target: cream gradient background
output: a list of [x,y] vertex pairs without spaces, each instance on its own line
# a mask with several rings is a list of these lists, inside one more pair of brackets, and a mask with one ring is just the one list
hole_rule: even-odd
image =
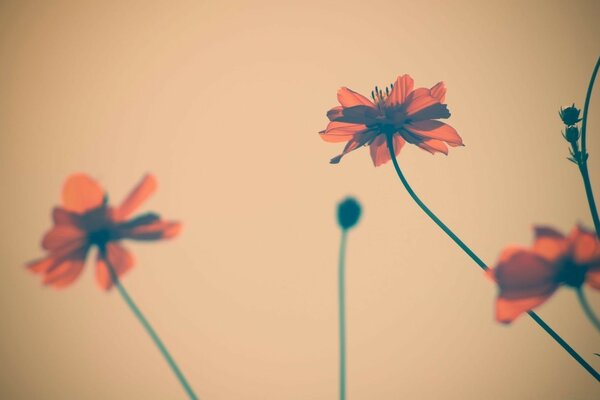
[[[95,285],[91,263],[74,286],[62,291],[42,287],[38,278],[22,268],[24,263],[43,254],[39,245],[66,175],[80,170],[97,178],[117,202],[149,170],[157,175],[161,188],[144,207],[185,223],[179,239],[153,244],[128,243],[138,263],[123,283],[156,328],[202,399],[335,399],[337,395],[337,332],[336,269],[339,235],[334,219],[334,206],[344,195],[355,194],[364,206],[363,218],[348,240],[348,399],[591,399],[600,397],[600,386],[527,317],[506,328],[493,321],[494,285],[416,206],[398,182],[391,164],[374,169],[365,148],[358,150],[333,167],[327,161],[344,146],[321,142],[317,133],[326,126],[325,112],[336,103],[336,90],[343,85],[363,93],[392,82],[398,74],[410,73],[419,87],[445,80],[452,123],[467,144],[444,157],[407,146],[399,158],[408,178],[426,203],[490,265],[505,245],[530,243],[533,223],[548,223],[566,231],[578,221],[592,225],[577,168],[568,161],[557,112],[560,105],[582,104],[593,65],[600,52],[600,7],[597,2],[355,1],[308,1],[296,2],[121,2],[1,1],[0,6],[0,175],[2,222],[0,285],[0,399],[177,399],[185,396],[161,357],[116,292],[103,293]],[[539,310],[541,316],[599,370],[600,338],[581,313],[572,290],[562,290]],[[600,197],[600,89],[596,88],[588,123],[591,181]],[[600,312],[600,294],[587,291],[593,306]]]

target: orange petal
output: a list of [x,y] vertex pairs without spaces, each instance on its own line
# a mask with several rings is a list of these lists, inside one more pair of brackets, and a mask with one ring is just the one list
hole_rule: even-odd
[[104,290],[109,290],[113,285],[112,275],[109,271],[107,264],[106,265],[107,260],[119,279],[134,266],[134,258],[125,248],[115,243],[109,243],[106,247],[106,257],[99,253],[98,256],[96,266],[96,276],[98,285]]
[[590,285],[591,287],[595,289],[600,290],[600,264],[589,269],[586,275],[586,283]]
[[433,120],[425,120],[423,121],[414,121],[407,124],[404,128],[417,136],[434,139],[445,141],[445,142],[457,145],[462,145],[463,143],[461,138],[453,127],[442,122]]
[[496,304],[496,321],[503,323],[509,323],[515,320],[520,315],[529,311],[545,302],[553,293],[522,299],[514,299],[498,298]]
[[445,99],[446,89],[444,83],[445,82],[439,82],[430,89],[430,91],[431,95],[437,99],[440,103],[443,103]]
[[341,154],[331,159],[330,162],[332,164],[336,164],[340,162],[343,156],[352,151],[366,144],[372,140],[378,134],[373,131],[368,131],[363,133],[357,134],[350,140],[348,142],[344,148]]
[[35,273],[44,273],[57,265],[62,261],[54,257],[50,256],[42,259],[35,260],[26,264],[26,267],[31,271]]
[[340,108],[341,110],[336,108],[329,111],[327,115],[330,120],[333,121],[355,124],[368,125],[377,123],[377,117],[381,115],[379,111],[370,107],[359,105],[357,106]]
[[578,226],[569,234],[569,241],[572,242],[574,259],[577,264],[594,264],[600,262],[600,241],[595,234],[583,228]]
[[98,207],[102,205],[104,200],[104,191],[94,180],[87,175],[83,174],[75,174],[68,177],[63,187],[62,199],[64,208],[68,211],[71,211],[80,214]]
[[[385,135],[378,135],[373,141],[370,145],[370,153],[375,167],[379,166],[387,162],[391,159],[390,156]],[[397,156],[405,143],[405,140],[399,135],[394,135],[393,140],[393,144],[395,153]]]
[[42,247],[47,250],[51,251],[55,251],[69,245],[76,243],[82,243],[85,238],[85,232],[84,232],[72,225],[56,225],[46,233],[42,240]]
[[115,211],[114,216],[116,220],[123,220],[132,214],[157,188],[157,179],[152,175],[148,173],[132,191]]
[[370,100],[364,96],[345,87],[343,87],[338,90],[337,97],[340,104],[344,107],[351,107],[360,105],[367,106],[371,108],[376,108],[374,104]]
[[75,254],[68,258],[63,259],[45,271],[43,282],[46,285],[52,286],[56,288],[64,288],[68,286],[77,279],[83,269],[87,252],[87,248],[81,250]]
[[52,216],[54,224],[59,225],[72,225],[77,226],[79,219],[79,215],[68,211],[63,208],[59,207],[55,207],[52,212]]
[[161,221],[157,221],[152,223],[136,227],[122,233],[123,238],[138,240],[153,240],[173,238],[178,235],[181,230],[181,225],[179,222]]
[[429,89],[423,88],[417,88],[408,95],[403,105],[405,111],[407,116],[411,117],[418,112],[426,108],[440,103],[439,100],[432,96]]
[[322,139],[327,142],[345,142],[351,140],[355,134],[368,130],[365,125],[340,122],[333,121],[328,124],[326,130],[319,132]]
[[514,250],[514,248],[509,248],[510,256],[506,253],[501,256],[501,260],[493,271],[493,275],[500,289],[500,297],[507,299],[521,299],[550,294],[559,286],[556,280],[559,269],[559,266],[546,260],[530,250]]
[[337,118],[341,117],[343,114],[343,109],[345,109],[341,106],[336,106],[328,111],[327,113],[327,117],[328,117],[330,121],[334,121]]
[[407,74],[400,76],[398,76],[390,94],[385,101],[385,106],[392,107],[400,105],[404,103],[409,93],[413,91],[414,86],[414,82],[412,78]]
[[433,154],[437,152],[442,153],[446,155],[448,154],[448,149],[447,145],[443,142],[435,139],[427,139],[415,144],[419,147]]
[[547,226],[534,226],[534,242],[532,249],[535,253],[547,260],[553,262],[564,256],[569,250],[569,241],[559,231]]

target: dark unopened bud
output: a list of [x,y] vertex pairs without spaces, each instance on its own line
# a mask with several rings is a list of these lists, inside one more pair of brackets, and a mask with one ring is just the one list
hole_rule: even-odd
[[574,126],[570,126],[566,128],[566,130],[564,136],[567,141],[571,143],[576,143],[579,139],[580,136],[578,127]]
[[344,200],[338,204],[337,215],[338,223],[342,229],[346,230],[350,228],[357,224],[361,214],[361,207],[357,200],[351,197],[349,197]]
[[580,113],[580,110],[576,108],[573,103],[573,105],[564,109],[561,106],[561,110],[559,111],[559,115],[565,125],[570,126],[574,125],[581,121],[579,117]]

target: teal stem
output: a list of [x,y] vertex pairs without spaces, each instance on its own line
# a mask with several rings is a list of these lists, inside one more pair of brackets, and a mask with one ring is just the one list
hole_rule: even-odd
[[588,302],[586,297],[582,286],[579,286],[576,290],[578,299],[586,316],[600,333],[600,321],[597,316],[591,308]]
[[587,165],[588,155],[586,149],[587,120],[589,107],[594,84],[600,65],[600,57],[598,58],[591,76],[586,95],[583,112],[581,135],[581,155],[578,164],[584,184],[586,194],[596,233],[597,236],[600,237],[600,219],[595,202],[588,171]]
[[[399,166],[393,146],[392,135],[387,135],[387,143],[390,156],[397,174],[408,193],[417,204],[458,246],[478,264],[481,269],[485,270],[489,269],[485,263],[459,238],[423,203],[412,189],[402,172]],[[558,343],[589,373],[600,383],[600,374],[594,369],[565,341],[547,324],[533,311],[528,311],[528,315]]]
[[340,244],[339,255],[338,280],[339,324],[339,390],[340,400],[346,400],[346,326],[345,303],[345,259],[347,236],[348,229],[342,229]]
[[107,257],[105,251],[101,250],[103,259],[107,266],[113,282],[125,302],[142,325],[157,347],[173,372],[190,399],[194,400],[198,399],[188,382],[164,344],[150,324],[124,288]]

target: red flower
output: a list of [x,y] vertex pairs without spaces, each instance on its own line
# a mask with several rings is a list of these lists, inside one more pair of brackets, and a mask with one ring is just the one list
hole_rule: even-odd
[[157,214],[147,213],[128,219],[133,212],[153,193],[157,186],[156,179],[148,174],[118,207],[107,206],[107,196],[101,187],[89,176],[82,174],[77,174],[69,176],[63,187],[62,206],[54,208],[53,213],[54,226],[43,236],[42,247],[50,253],[46,257],[28,264],[28,268],[35,273],[42,274],[44,284],[59,288],[67,287],[78,277],[83,268],[88,251],[95,245],[99,248],[96,265],[96,279],[101,288],[107,290],[114,284],[106,264],[107,260],[119,278],[134,266],[134,260],[131,254],[117,242],[123,239],[146,240],[155,240],[174,237],[180,232],[179,222],[162,221]]
[[559,232],[549,227],[535,227],[535,240],[532,249],[526,249],[511,247],[504,250],[495,268],[488,271],[489,275],[496,281],[499,287],[499,294],[496,304],[496,318],[499,322],[510,323],[520,315],[542,304],[562,285],[579,288],[584,282],[596,289],[600,290],[600,242],[594,234],[580,227],[574,228],[567,238]]
[[330,163],[337,164],[344,155],[362,146],[369,145],[372,159],[375,166],[379,166],[390,160],[390,157],[386,142],[387,136],[393,135],[395,153],[398,154],[406,142],[413,144],[433,154],[437,152],[448,154],[447,144],[451,146],[463,146],[462,140],[454,128],[437,120],[451,117],[446,104],[442,104],[447,90],[441,81],[430,89],[424,88],[413,89],[414,85],[413,79],[408,75],[398,76],[395,84],[391,85],[391,92],[387,87],[384,93],[376,87],[371,94],[373,101],[345,87],[339,90],[337,96],[341,106],[332,108],[327,114],[330,122],[325,130],[320,132],[321,137],[327,142],[348,142],[341,154],[331,159]]

